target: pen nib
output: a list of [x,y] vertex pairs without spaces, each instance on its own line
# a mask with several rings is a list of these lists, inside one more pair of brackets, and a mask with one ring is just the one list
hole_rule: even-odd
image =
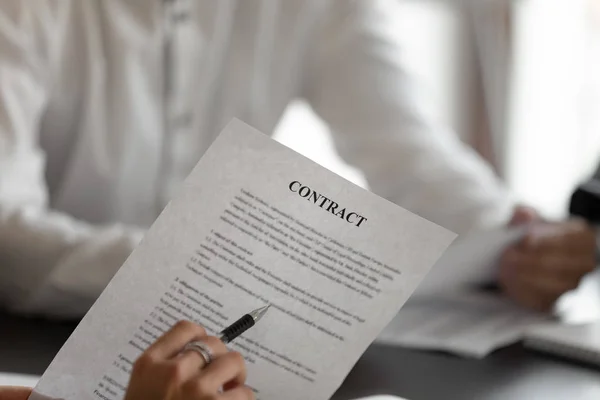
[[265,315],[267,311],[270,307],[270,304],[266,306],[255,310],[249,313],[249,315],[253,318],[255,322],[257,322]]

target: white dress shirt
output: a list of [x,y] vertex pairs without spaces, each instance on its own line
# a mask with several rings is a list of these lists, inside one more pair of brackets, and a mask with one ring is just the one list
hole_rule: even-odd
[[300,0],[0,0],[0,303],[17,311],[67,316],[80,315],[89,308],[221,129],[235,116],[266,133],[271,133],[291,100],[303,97],[330,128],[340,156],[363,171],[372,191],[456,232],[505,224],[513,204],[489,168],[471,151],[424,113],[419,90],[403,68],[403,55],[394,36],[393,1]]

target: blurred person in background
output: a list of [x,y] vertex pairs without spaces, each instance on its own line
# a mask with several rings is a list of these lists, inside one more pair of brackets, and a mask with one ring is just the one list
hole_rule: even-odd
[[183,180],[231,117],[237,117],[266,133],[271,133],[290,102],[302,97],[329,126],[340,156],[363,172],[372,191],[459,234],[514,224],[531,224],[530,234],[507,250],[499,269],[500,284],[513,299],[528,307],[547,310],[560,295],[576,287],[581,277],[594,268],[594,237],[591,229],[581,221],[541,222],[533,210],[516,206],[489,167],[470,149],[428,115],[416,84],[404,68],[403,53],[393,33],[395,1],[308,0],[304,1],[259,0],[0,0],[0,302],[13,311],[70,317],[84,314],[131,252]]

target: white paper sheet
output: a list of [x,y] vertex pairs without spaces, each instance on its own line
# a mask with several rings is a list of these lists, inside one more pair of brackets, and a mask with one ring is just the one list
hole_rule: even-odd
[[132,362],[152,340],[179,319],[189,319],[199,322],[214,334],[250,310],[269,303],[273,306],[263,320],[230,346],[247,357],[249,375],[248,382],[261,400],[285,400],[325,399],[331,396],[363,352],[396,313],[453,239],[455,235],[350,183],[238,121],[234,121],[226,128],[193,171],[180,192],[166,209],[61,350],[41,380],[32,399],[55,398],[70,400],[102,399],[113,400],[123,398]]
[[381,343],[419,349],[445,351],[466,357],[483,358],[495,349],[520,341],[527,329],[550,318],[546,315],[528,311],[514,304],[504,297],[482,293],[456,292],[428,298],[411,299],[379,336],[377,341]]
[[525,228],[505,228],[463,235],[456,240],[434,266],[416,292],[414,296],[425,296],[438,295],[442,293],[468,289],[481,284],[495,282],[497,277],[497,271],[498,263],[503,252],[507,247],[522,238],[525,232]]

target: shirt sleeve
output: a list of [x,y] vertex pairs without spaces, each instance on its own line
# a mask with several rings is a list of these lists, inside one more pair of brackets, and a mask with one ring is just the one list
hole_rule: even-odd
[[395,2],[382,0],[362,1],[361,0],[333,2],[309,48],[302,88],[304,96],[316,112],[330,127],[337,150],[343,159],[363,171],[372,191],[409,210],[460,234],[476,229],[484,229],[503,225],[508,221],[513,208],[513,201],[488,165],[470,148],[462,144],[454,134],[441,126],[425,112],[426,105],[419,97],[419,87],[407,71],[395,27],[397,11]]
[[57,2],[24,0],[0,0],[0,306],[24,313],[41,313],[52,316],[74,317],[83,315],[95,300],[141,238],[144,231],[125,226],[97,227],[52,210],[49,206],[47,187],[45,181],[45,154],[38,144],[39,127],[50,93],[54,53],[60,44],[59,36],[61,16],[68,8],[70,1]]

